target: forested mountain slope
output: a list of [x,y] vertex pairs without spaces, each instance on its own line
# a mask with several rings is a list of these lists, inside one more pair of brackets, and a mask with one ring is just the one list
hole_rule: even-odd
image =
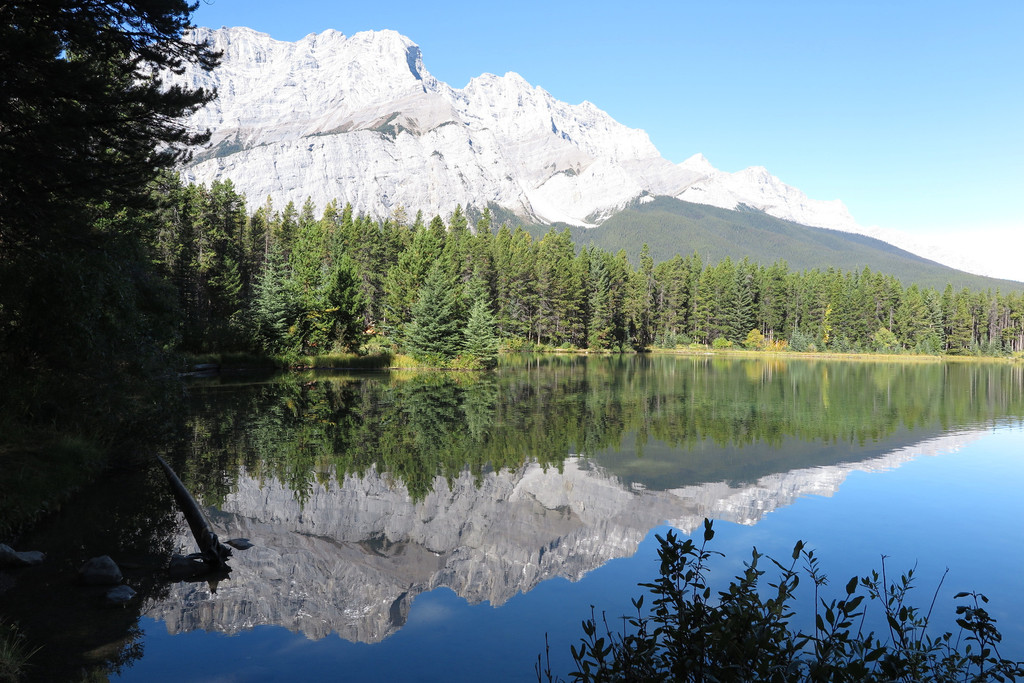
[[[951,283],[956,289],[967,287],[974,290],[1024,291],[1024,283],[969,274],[940,264],[865,235],[810,227],[779,219],[756,210],[729,210],[663,196],[648,201],[635,203],[594,229],[572,228],[573,241],[579,246],[594,245],[611,253],[624,248],[634,264],[645,242],[655,263],[665,261],[677,254],[685,256],[696,252],[705,263],[716,263],[728,256],[735,261],[746,258],[766,266],[784,259],[792,270],[836,268],[843,271],[858,271],[866,267],[899,278],[904,284],[941,289]],[[535,226],[530,230],[539,238],[548,228]]]

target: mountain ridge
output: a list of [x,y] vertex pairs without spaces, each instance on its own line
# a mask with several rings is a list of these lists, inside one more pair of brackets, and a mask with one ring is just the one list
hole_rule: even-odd
[[[861,271],[866,265],[873,271],[894,275],[906,285],[914,283],[940,290],[950,283],[957,289],[1016,291],[1024,290],[1024,283],[959,271],[870,235],[810,227],[776,218],[755,210],[729,210],[667,197],[655,197],[636,202],[595,228],[570,228],[573,241],[580,247],[595,246],[613,253],[624,248],[632,263],[637,264],[642,243],[647,245],[655,263],[671,259],[677,252],[683,257],[696,252],[705,263],[715,263],[727,257],[739,262],[745,257],[764,266],[783,260],[794,271],[838,269],[844,271]],[[535,237],[540,237],[547,227],[530,228]]]
[[417,45],[394,31],[363,32],[347,37],[336,31],[312,34],[296,42],[283,42],[246,28],[197,29],[192,39],[207,41],[224,53],[221,66],[212,73],[190,70],[179,78],[190,85],[218,88],[218,102],[194,115],[191,125],[212,130],[211,143],[184,169],[187,180],[206,183],[229,176],[245,195],[256,200],[265,196],[300,203],[308,196],[321,208],[332,198],[374,216],[386,216],[399,206],[447,213],[457,206],[499,204],[527,220],[594,226],[645,194],[672,196],[730,209],[741,202],[777,216],[820,227],[852,228],[857,226],[841,201],[815,201],[756,166],[733,174],[718,171],[699,153],[677,165],[663,158],[644,131],[623,126],[590,102],[566,104],[513,72],[477,76],[458,90],[429,75]]
[[190,118],[192,127],[211,130],[211,141],[180,170],[185,181],[207,184],[228,178],[254,204],[268,197],[279,203],[311,201],[321,210],[332,200],[352,205],[355,212],[385,219],[399,209],[448,215],[459,205],[467,210],[499,207],[525,223],[595,228],[643,199],[662,196],[724,209],[753,209],[766,215],[807,226],[875,237],[958,270],[979,272],[961,256],[901,240],[880,229],[860,227],[840,200],[813,200],[757,165],[732,173],[717,170],[698,152],[677,165],[663,158],[644,131],[623,126],[592,103],[566,104],[511,70],[502,76],[484,72],[458,90],[430,75],[418,45],[393,30],[359,32],[350,37],[332,29],[288,43],[248,28],[197,29],[191,39],[210,43],[224,54],[220,67],[209,73],[194,69],[169,77],[168,82],[217,89],[219,99]]

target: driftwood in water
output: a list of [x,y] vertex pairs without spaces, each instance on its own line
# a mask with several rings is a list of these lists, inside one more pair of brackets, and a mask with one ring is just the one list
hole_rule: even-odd
[[208,520],[200,507],[171,468],[162,457],[156,456],[166,475],[176,501],[186,520],[198,545],[204,559],[213,569],[222,569],[227,568],[226,560],[231,554],[231,549],[220,543]]

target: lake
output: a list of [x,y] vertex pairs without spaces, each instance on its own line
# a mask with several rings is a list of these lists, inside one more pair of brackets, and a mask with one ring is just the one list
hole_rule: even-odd
[[[752,548],[785,559],[798,539],[816,549],[838,598],[848,578],[881,568],[882,554],[891,576],[917,565],[917,604],[926,608],[947,567],[937,602],[936,631],[953,628],[953,594],[964,589],[984,592],[1004,637],[1002,655],[1024,660],[1024,595],[1020,568],[1024,563],[1024,366],[994,363],[882,362],[660,355],[507,357],[495,373],[346,372],[221,377],[191,382],[182,437],[165,455],[207,509],[221,539],[248,537],[255,547],[234,551],[227,580],[170,583],[148,570],[173,553],[196,549],[155,468],[104,484],[128,494],[81,508],[38,532],[37,544],[90,550],[105,542],[141,595],[137,605],[114,615],[90,606],[66,609],[68,624],[93,623],[95,644],[68,627],[60,646],[117,664],[113,680],[264,681],[303,679],[415,681],[530,681],[547,637],[553,669],[565,677],[591,606],[614,624],[657,571],[657,534],[699,532],[705,517],[716,521],[712,548],[725,553],[712,575],[726,581],[740,571]],[[65,602],[80,600],[64,586],[51,592]]]

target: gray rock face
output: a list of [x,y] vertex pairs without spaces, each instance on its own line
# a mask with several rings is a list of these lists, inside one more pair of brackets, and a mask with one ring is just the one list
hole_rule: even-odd
[[[496,606],[556,575],[574,581],[613,558],[631,556],[650,529],[667,522],[687,534],[701,525],[705,517],[751,525],[769,512],[804,495],[831,495],[851,471],[888,469],[919,456],[952,450],[973,436],[962,434],[918,444],[869,461],[771,474],[741,488],[719,483],[662,491],[625,486],[582,457],[567,458],[560,472],[533,465],[477,477],[467,473],[450,483],[439,477],[432,492],[423,501],[413,503],[404,487],[387,475],[371,471],[362,477],[348,476],[327,486],[314,485],[303,506],[281,482],[242,477],[220,512],[210,513],[219,534],[251,538],[255,546],[231,558],[232,575],[212,593],[202,584],[176,584],[165,601],[144,606],[148,615],[164,621],[170,633],[200,629],[232,633],[261,624],[277,624],[318,639],[334,633],[350,641],[378,642],[403,625],[415,595],[446,586],[471,603],[487,601]],[[187,546],[191,539],[183,532],[179,545]]]
[[419,47],[395,31],[362,32],[348,38],[335,30],[311,35],[295,42],[283,42],[247,28],[197,29],[192,36],[223,52],[222,66],[208,74],[192,68],[169,81],[217,89],[219,98],[190,119],[195,129],[212,131],[211,143],[182,172],[187,180],[207,183],[228,178],[254,204],[271,196],[278,207],[310,197],[321,210],[331,199],[381,219],[397,208],[447,215],[459,204],[480,209],[493,203],[529,220],[593,226],[638,198],[662,195],[728,208],[743,205],[807,225],[853,230],[858,227],[842,202],[813,200],[758,167],[730,174],[717,170],[699,153],[677,165],[663,158],[643,130],[627,128],[589,102],[573,105],[561,102],[515,73],[482,75],[458,90],[436,79],[425,68]]

